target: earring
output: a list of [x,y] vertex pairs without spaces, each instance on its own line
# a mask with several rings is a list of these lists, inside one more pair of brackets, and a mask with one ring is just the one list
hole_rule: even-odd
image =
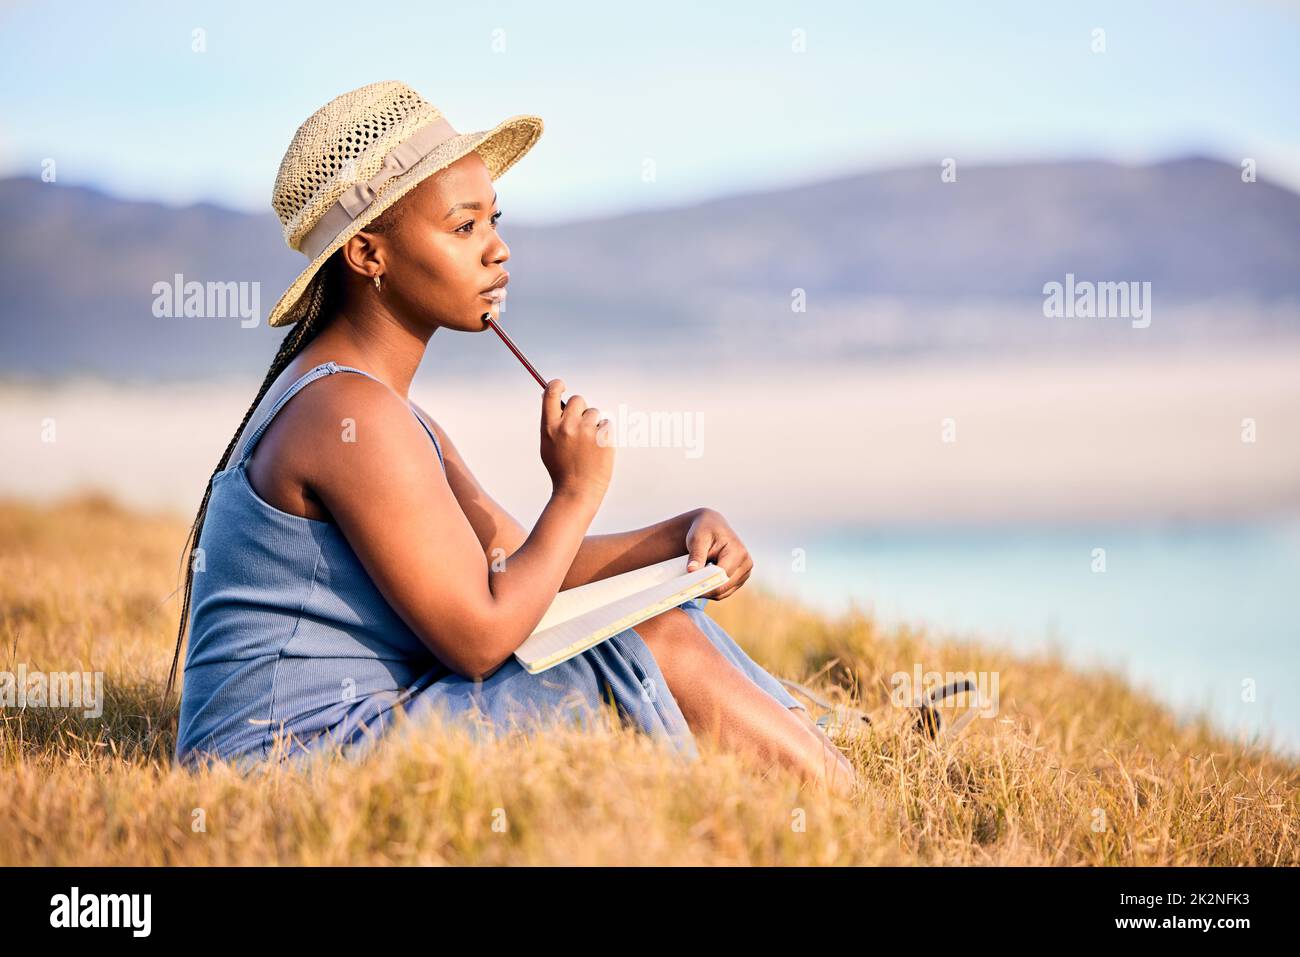
[[379,275],[374,275],[373,280],[376,289],[381,291],[381,279]]

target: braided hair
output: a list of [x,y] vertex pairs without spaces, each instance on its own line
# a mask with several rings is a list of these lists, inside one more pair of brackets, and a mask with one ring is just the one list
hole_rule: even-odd
[[338,278],[338,252],[321,268],[325,274],[308,292],[310,298],[303,316],[286,334],[268,370],[259,390],[235,431],[208,482],[198,511],[182,549],[186,554],[186,572],[175,651],[164,694],[164,702],[169,701],[174,687],[182,645],[187,628],[194,577],[195,554],[206,517],[214,477],[227,467],[239,438],[255,410],[271,386],[290,362],[320,330],[337,303],[334,287]]
[[[312,283],[306,293],[303,316],[284,337],[260,388],[227,446],[207,484],[201,504],[182,549],[183,554],[188,549],[176,646],[164,694],[164,706],[170,699],[175,683],[181,651],[187,630],[194,576],[194,559],[205,520],[214,477],[226,468],[242,433],[260,402],[284,369],[339,311],[344,302],[346,265],[340,247],[321,268],[318,280]],[[365,231],[377,234],[391,233],[404,217],[407,204],[398,201],[365,226]]]

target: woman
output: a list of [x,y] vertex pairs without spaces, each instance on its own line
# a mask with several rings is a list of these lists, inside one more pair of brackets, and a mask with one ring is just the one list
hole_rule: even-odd
[[494,180],[529,150],[543,129],[539,117],[518,115],[485,132],[459,135],[439,112],[403,83],[383,81],[337,97],[300,126],[281,165],[272,199],[289,243],[311,262],[271,311],[269,325],[293,325],[210,482],[194,526],[171,688],[192,604],[176,755],[187,766],[207,757],[259,763],[271,755],[303,755],[329,741],[349,748],[375,740],[401,708],[411,718],[436,710],[502,729],[533,718],[583,720],[612,698],[622,719],[691,756],[699,733],[765,764],[779,763],[833,789],[853,786],[853,769],[779,682],[755,664],[694,600],[654,617],[539,675],[528,675],[511,656],[561,590],[682,554],[719,563],[731,578],[703,600],[725,598],[747,579],[753,561],[719,513],[703,508],[627,533],[586,536],[610,480],[615,448],[606,442],[608,423],[577,394],[561,409],[562,380],[550,381],[541,400],[541,452],[554,492],[530,534],[483,489],[445,432],[406,394],[434,331],[481,332],[505,296],[509,250],[499,234]]

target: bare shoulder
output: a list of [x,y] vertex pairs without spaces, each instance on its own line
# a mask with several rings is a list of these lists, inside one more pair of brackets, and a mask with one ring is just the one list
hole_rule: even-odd
[[332,508],[325,503],[369,494],[384,476],[399,471],[425,473],[430,467],[429,457],[434,455],[426,436],[401,398],[383,383],[355,374],[334,374],[313,381],[287,402],[269,425],[248,463],[249,478],[257,492],[276,508],[309,518],[333,521]]
[[411,406],[425,423],[435,432],[440,443],[445,444],[448,442],[448,437],[440,425],[421,407],[412,400]]
[[435,434],[444,458],[450,467],[457,472],[462,469],[469,471],[463,458],[449,434],[424,410],[412,400],[411,406],[425,423],[432,429]]
[[345,473],[376,460],[385,468],[401,468],[409,458],[426,466],[428,458],[434,454],[427,437],[404,400],[387,386],[366,376],[339,373],[320,380],[326,384],[311,401],[302,404],[297,413],[302,427],[296,430],[301,451],[322,470],[340,470]]

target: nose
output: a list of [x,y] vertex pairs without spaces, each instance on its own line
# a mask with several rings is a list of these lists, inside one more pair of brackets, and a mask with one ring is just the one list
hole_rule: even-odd
[[485,249],[484,260],[484,265],[490,265],[507,262],[510,257],[510,251],[508,246],[503,239],[497,236],[494,242],[489,243]]

